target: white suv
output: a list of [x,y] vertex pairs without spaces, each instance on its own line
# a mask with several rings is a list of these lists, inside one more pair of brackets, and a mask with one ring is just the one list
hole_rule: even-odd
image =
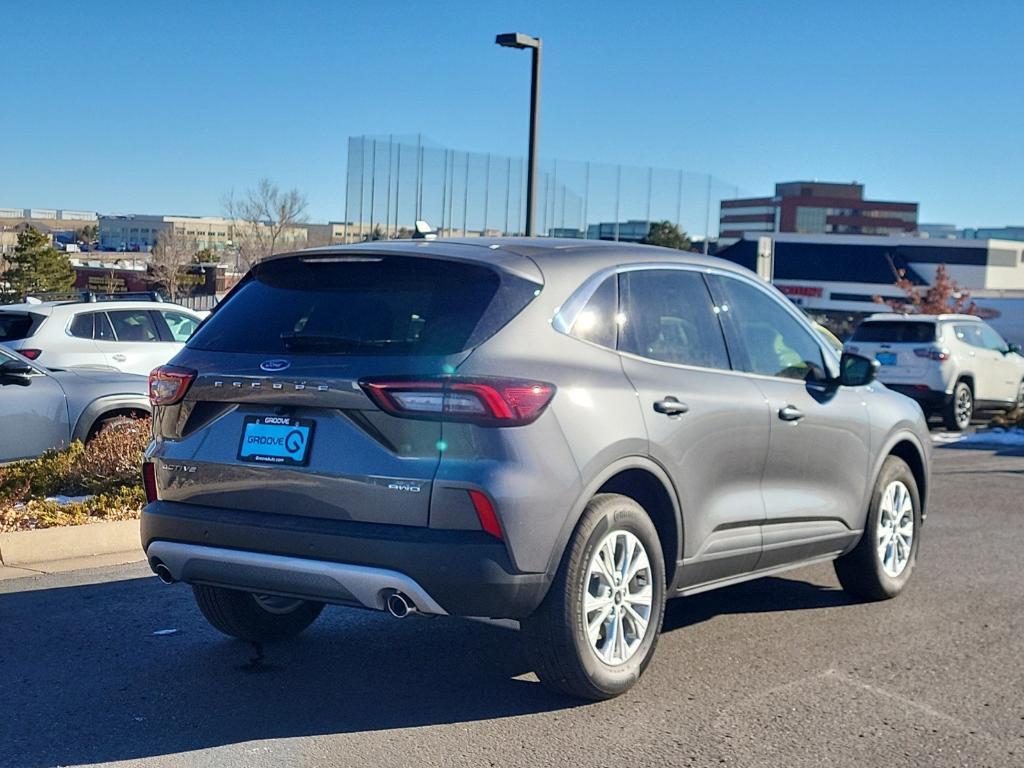
[[875,358],[881,365],[877,378],[889,387],[918,401],[926,414],[941,414],[947,428],[958,431],[968,427],[975,410],[1009,409],[1024,404],[1024,360],[1019,344],[1009,344],[991,327],[975,316],[957,314],[929,315],[877,314],[868,317],[859,325],[845,347],[847,351]]
[[180,350],[203,318],[200,314],[174,304],[155,301],[51,301],[0,306],[0,343],[51,369],[93,368],[148,375],[151,370],[165,363]]

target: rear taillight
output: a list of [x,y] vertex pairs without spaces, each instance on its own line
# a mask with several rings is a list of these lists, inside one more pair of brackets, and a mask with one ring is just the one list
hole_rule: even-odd
[[196,371],[176,366],[167,365],[154,369],[149,376],[149,398],[152,405],[170,405],[178,402],[183,398],[196,375]]
[[487,533],[499,539],[503,538],[501,527],[493,506],[489,498],[482,492],[475,490],[470,490],[469,493],[482,528]]
[[142,466],[143,481],[146,498],[148,503],[152,503],[158,499],[155,472],[155,465],[151,462],[145,462]]
[[16,351],[20,352],[19,353],[30,360],[37,360],[40,356],[42,354],[42,350],[38,349],[21,349]]
[[360,382],[363,389],[381,409],[395,416],[424,419],[467,422],[490,426],[519,426],[527,424],[538,418],[555,394],[555,386],[548,383],[513,379],[448,377],[436,379],[393,380],[365,380]]
[[914,354],[918,357],[939,361],[944,361],[950,359],[950,353],[948,349],[926,348],[914,348]]

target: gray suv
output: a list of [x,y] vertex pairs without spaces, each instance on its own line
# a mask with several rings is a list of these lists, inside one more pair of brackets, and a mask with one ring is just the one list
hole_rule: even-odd
[[653,656],[667,599],[833,559],[842,586],[866,600],[894,597],[913,572],[925,508],[930,452],[925,419],[915,402],[872,381],[878,363],[850,353],[839,358],[793,305],[750,272],[722,261],[653,247],[571,240],[479,239],[372,243],[277,256],[257,265],[216,309],[172,362],[151,374],[155,437],[143,469],[149,501],[142,518],[142,542],[152,569],[165,581],[190,583],[203,614],[219,631],[257,642],[301,633],[329,602],[386,611],[512,620],[520,625],[541,682],[563,693],[596,700],[621,694],[636,681]]

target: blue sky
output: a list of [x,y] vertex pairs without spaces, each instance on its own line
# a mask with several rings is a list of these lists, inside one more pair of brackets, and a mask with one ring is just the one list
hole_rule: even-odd
[[347,136],[365,134],[423,134],[449,147],[519,155],[526,145],[529,54],[495,47],[494,33],[519,30],[545,39],[541,142],[542,156],[708,171],[750,193],[769,193],[775,181],[802,178],[864,182],[869,198],[920,201],[921,220],[975,226],[1024,223],[1024,46],[1024,2],[633,2],[259,2],[35,2],[4,3],[0,36],[5,87],[0,122],[0,206],[64,207],[124,212],[220,214],[225,193],[252,185],[261,175],[306,192],[313,221],[342,218]]

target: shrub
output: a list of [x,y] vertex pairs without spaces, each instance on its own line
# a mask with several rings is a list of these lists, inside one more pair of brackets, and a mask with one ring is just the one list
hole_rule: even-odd
[[[66,449],[48,452],[39,457],[0,467],[0,531],[19,530],[81,524],[98,520],[119,520],[137,517],[145,501],[141,480],[141,463],[150,435],[150,419],[126,419],[109,425],[87,444],[76,441]],[[84,500],[63,504],[46,500],[54,495],[89,496]]]
[[1010,411],[994,416],[990,422],[989,426],[993,427],[1014,428],[1012,427],[1024,428],[1024,407],[1018,407]]

